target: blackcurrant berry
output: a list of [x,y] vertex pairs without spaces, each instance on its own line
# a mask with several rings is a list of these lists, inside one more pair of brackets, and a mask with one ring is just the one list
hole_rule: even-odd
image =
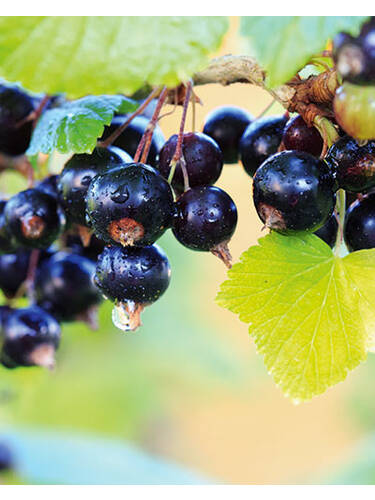
[[63,200],[63,204],[70,221],[85,226],[86,224],[86,218],[85,213],[86,209],[85,198],[89,184],[93,178],[99,173],[103,173],[116,166],[123,165],[132,161],[132,158],[123,151],[118,148],[101,148],[97,147],[91,154],[75,154],[65,165],[60,175],[58,186]]
[[14,458],[10,448],[9,447],[5,442],[0,442],[0,472],[12,469],[14,465]]
[[329,150],[325,159],[330,166],[335,169],[337,182],[339,187],[352,192],[363,192],[375,186],[375,141],[370,141],[361,147],[354,138],[346,136],[339,139]]
[[171,227],[174,214],[173,194],[168,182],[152,167],[139,163],[135,163],[120,167],[101,175],[97,175],[90,184],[86,197],[88,221],[98,238],[113,244],[144,246],[151,245],[164,233],[167,228]]
[[282,232],[315,231],[324,225],[333,212],[335,202],[334,185],[334,176],[326,163],[307,153],[294,151],[285,151],[274,155],[264,162],[254,175],[253,190],[253,197],[255,206],[260,218],[268,228]]
[[240,141],[240,149],[241,161],[246,171],[250,176],[254,175],[258,167],[270,156],[276,153],[281,143],[285,126],[287,122],[287,118],[283,116],[269,117],[256,120],[247,127]]
[[252,115],[245,110],[235,106],[224,106],[215,109],[207,116],[204,124],[203,133],[213,138],[219,146],[223,154],[224,163],[229,164],[237,163],[239,158],[239,142],[246,128],[254,119]]
[[349,251],[354,251],[364,249],[375,248],[375,194],[371,194],[355,202],[350,206],[346,214],[344,230],[344,238]]
[[[16,293],[20,291],[20,287],[25,281],[27,277],[29,267],[31,252],[26,250],[20,250],[15,253],[0,255],[0,288],[6,297],[10,299],[15,297]],[[48,249],[39,251],[38,266],[53,255],[53,250]]]
[[[113,143],[113,145],[118,147],[125,151],[130,155],[134,157],[139,143],[149,123],[149,119],[144,116],[136,116],[122,133]],[[160,150],[165,142],[164,136],[159,126],[156,126],[153,134],[150,148],[147,160],[147,163],[155,167],[157,164],[157,160]],[[103,135],[101,139],[102,141],[110,135],[126,120],[125,116],[118,115],[113,118],[111,125],[105,128]]]
[[0,200],[0,253],[10,253],[16,250],[16,245],[12,237],[7,229],[5,220],[4,211],[6,204],[6,200]]
[[4,339],[2,349],[2,358],[6,363],[21,366],[44,366],[50,368],[54,367],[54,358],[55,352],[59,345],[60,339],[60,327],[55,318],[39,307],[35,306],[14,310],[6,319],[3,330],[4,334]]
[[341,33],[335,37],[333,53],[337,69],[344,80],[356,84],[370,84],[375,82],[375,21],[372,19],[363,25],[359,36],[354,38],[345,33]]
[[87,258],[80,255],[58,252],[42,264],[38,270],[35,281],[35,294],[37,303],[49,312],[60,321],[89,320],[89,316],[95,306],[99,304],[101,300],[100,294],[93,281],[95,270],[95,264]]
[[32,121],[24,121],[27,117],[34,109],[34,103],[32,97],[27,94],[17,86],[1,84],[0,87],[0,151],[6,154],[13,156],[19,155],[24,153],[28,147],[31,138],[32,130]]
[[317,230],[314,234],[320,238],[332,248],[334,247],[336,240],[337,233],[338,229],[338,223],[335,215],[333,214],[322,227]]
[[96,269],[95,282],[103,294],[117,305],[114,315],[114,323],[123,330],[135,330],[140,324],[140,314],[145,306],[155,302],[166,290],[169,284],[171,272],[168,258],[162,249],[156,245],[144,247],[107,247],[99,257]]
[[[215,141],[210,137],[201,133],[184,133],[183,140],[182,150],[185,161],[187,174],[190,187],[194,187],[202,185],[209,185],[215,183],[219,177],[221,173],[223,165],[223,157],[219,147]],[[173,134],[164,145],[160,152],[158,169],[164,178],[168,179],[170,174],[171,166],[171,161],[175,153],[177,144],[178,136]],[[172,186],[179,192],[184,192],[184,180],[181,166],[177,163],[172,181]]]
[[60,204],[62,200],[60,192],[58,188],[59,176],[60,175],[50,175],[41,181],[37,183],[36,182],[35,188],[51,196],[57,200]]
[[15,253],[0,255],[0,288],[7,298],[13,298],[26,279],[29,265],[30,252],[21,250]]
[[237,209],[232,199],[226,192],[219,188],[211,186],[204,186],[191,189],[185,192],[177,201],[177,215],[173,224],[173,233],[180,243],[193,250],[202,251],[209,251],[221,258],[229,268],[231,259],[227,246],[235,230],[237,223]]
[[61,208],[53,197],[37,189],[33,188],[18,193],[11,198],[6,204],[4,211],[5,222],[7,231],[10,233],[18,245],[29,248],[46,248],[52,244],[64,227],[66,220],[63,212]]
[[318,157],[322,151],[323,145],[323,140],[320,134],[315,127],[308,127],[306,123],[300,115],[299,115],[289,120],[285,127],[282,140],[286,150],[296,150],[306,152]]

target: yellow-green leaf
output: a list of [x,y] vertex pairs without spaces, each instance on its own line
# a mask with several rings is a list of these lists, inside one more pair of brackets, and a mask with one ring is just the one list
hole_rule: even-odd
[[286,82],[291,78],[308,63],[312,56],[325,49],[328,40],[341,31],[348,31],[354,35],[358,34],[360,26],[368,18],[364,16],[254,16],[241,18],[241,33],[246,37],[250,38],[252,46],[260,63],[267,72],[267,82],[272,88]]
[[29,90],[51,94],[64,92],[70,97],[79,97],[89,94],[133,93],[145,84],[174,86],[188,79],[207,62],[209,55],[218,48],[224,34],[228,28],[227,17],[140,16],[128,17],[93,16],[61,17],[10,17],[0,17],[0,76],[10,81],[19,81]]
[[372,343],[372,337],[375,327],[375,250],[364,250],[350,254],[343,258],[337,257],[325,243],[314,235],[288,236],[273,233],[259,240],[259,245],[250,247],[228,273],[228,280],[223,283],[217,298],[219,304],[238,314],[241,320],[249,324],[249,332],[255,341],[258,352],[262,354],[267,368],[286,395],[297,401],[307,400],[323,392],[329,387],[345,379],[348,372],[364,361]]

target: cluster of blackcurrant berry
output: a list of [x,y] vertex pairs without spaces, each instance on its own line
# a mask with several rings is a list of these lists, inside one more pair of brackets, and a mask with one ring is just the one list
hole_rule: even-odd
[[[184,132],[186,112],[193,93],[190,83],[186,86],[180,130],[166,141],[157,123],[161,109],[168,95],[166,87],[161,91],[157,100],[145,99],[152,107],[143,105],[131,116],[115,116],[91,154],[73,154],[58,175],[49,175],[7,199],[0,200],[0,287],[9,302],[0,308],[1,363],[8,368],[37,365],[52,366],[60,338],[60,323],[79,320],[95,324],[95,310],[104,296],[114,303],[113,318],[115,325],[124,330],[134,330],[141,324],[140,315],[144,308],[157,300],[168,288],[171,272],[168,258],[156,242],[170,228],[178,241],[189,249],[214,253],[230,268],[232,260],[227,246],[237,226],[237,209],[231,197],[223,190],[214,185],[221,175],[223,164],[237,164],[240,160],[245,170],[253,179],[253,199],[256,210],[265,227],[287,235],[305,231],[314,232],[332,248],[341,244],[341,231],[350,251],[375,246],[375,179],[375,141],[358,142],[333,124],[341,137],[327,151],[319,130],[308,125],[300,115],[290,118],[288,114],[255,119],[245,110],[231,106],[219,107],[207,116],[202,132]],[[9,157],[24,154],[32,135],[32,120],[40,102],[15,86],[1,85],[0,90],[0,153]],[[347,200],[354,201],[347,214],[344,229],[338,224],[335,210],[337,189],[348,192]],[[29,307],[14,308],[14,300],[27,295]],[[363,43],[370,30],[366,25],[359,36]]]
[[[0,201],[0,287],[9,302],[0,308],[1,362],[7,368],[37,365],[51,367],[60,341],[60,323],[79,320],[94,324],[93,314],[103,296],[114,302],[113,321],[122,330],[135,330],[140,324],[140,315],[144,307],[156,301],[168,287],[171,273],[168,258],[156,242],[169,227],[180,243],[191,249],[212,252],[230,266],[230,256],[227,245],[237,225],[237,209],[231,197],[224,191],[212,185],[220,176],[223,165],[223,154],[215,140],[205,133],[180,133],[165,141],[160,128],[154,126],[146,155],[147,163],[135,160],[139,146],[149,129],[149,118],[140,115],[133,118],[124,132],[109,146],[101,146],[125,120],[125,116],[116,116],[91,154],[74,154],[58,175],[50,175],[26,189]],[[0,148],[3,143],[9,145],[0,149],[2,154],[16,156],[24,153],[30,140],[32,128],[28,119],[35,111],[38,102],[16,87],[2,85],[1,90],[6,97],[0,103]],[[14,300],[27,295],[29,307],[14,308]],[[243,128],[250,122],[244,111],[245,121]],[[237,144],[231,144],[234,149],[237,160]],[[22,137],[13,137],[22,130]]]
[[335,36],[333,46],[333,55],[336,65],[338,71],[344,80],[354,84],[371,84],[375,83],[375,18],[372,18],[362,26],[360,33],[358,37],[354,37],[347,33],[342,32]]

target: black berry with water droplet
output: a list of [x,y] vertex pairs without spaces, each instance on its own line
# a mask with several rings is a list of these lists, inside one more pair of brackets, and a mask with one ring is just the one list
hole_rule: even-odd
[[337,182],[339,187],[351,192],[359,193],[375,187],[375,141],[369,141],[364,145],[359,145],[356,140],[348,136],[344,136],[331,146],[325,158],[328,164],[335,170]]
[[91,154],[75,154],[65,165],[60,175],[58,183],[58,188],[62,197],[64,207],[70,221],[82,225],[86,225],[86,219],[85,212],[86,208],[85,199],[90,182],[98,173],[103,173],[116,166],[123,165],[129,162],[132,162],[132,158],[123,151],[118,148],[101,148],[97,147]]
[[0,151],[8,155],[15,156],[23,154],[29,146],[32,132],[33,121],[24,121],[34,110],[34,102],[31,96],[15,85],[10,85],[0,84]]
[[185,192],[178,200],[176,204],[177,208],[177,213],[173,225],[173,233],[180,243],[193,250],[202,251],[210,251],[221,258],[229,267],[230,263],[230,255],[227,248],[227,244],[234,233],[237,223],[237,209],[232,199],[226,192],[219,188],[211,186],[204,186],[191,189]]
[[[119,147],[133,157],[135,154],[140,141],[149,123],[149,119],[144,116],[136,116],[127,127],[113,143],[113,145]],[[147,160],[148,164],[155,167],[157,164],[157,159],[160,151],[165,141],[164,136],[159,126],[156,126],[153,134],[150,148]],[[118,115],[113,118],[111,125],[105,128],[103,135],[101,140],[105,139],[110,135],[121,125],[125,122],[126,117],[122,115]]]
[[6,203],[4,211],[5,223],[6,229],[18,246],[29,248],[46,248],[51,245],[63,229],[66,221],[64,214],[61,208],[53,197],[34,188],[19,192],[15,195]]
[[4,323],[3,331],[4,337],[1,355],[2,362],[11,366],[41,366],[52,367],[54,363],[54,354],[59,345],[60,339],[60,327],[56,319],[44,310],[36,306],[33,306],[25,308],[13,310],[8,316]]
[[276,153],[281,143],[285,126],[287,122],[287,118],[283,116],[278,116],[274,117],[268,117],[256,120],[247,127],[240,141],[240,151],[241,161],[246,171],[250,176],[254,175],[258,167],[270,156]]
[[98,287],[105,296],[114,302],[125,302],[132,301],[136,303],[147,304],[154,302],[165,292],[169,284],[171,272],[169,262],[167,257],[163,250],[157,245],[143,247],[106,247],[99,257],[96,269],[95,282]]
[[147,165],[139,163],[132,163],[95,177],[89,187],[86,199],[87,205],[87,215],[89,223],[98,238],[112,244],[144,246],[151,245],[171,226],[175,210],[172,191],[167,181],[153,168]]
[[[183,136],[182,151],[186,165],[186,169],[188,176],[189,186],[194,187],[204,185],[211,185],[217,181],[221,173],[223,165],[223,158],[221,150],[215,141],[210,137],[201,133],[185,133]],[[158,169],[164,178],[168,179],[170,174],[170,164],[176,150],[178,135],[173,135],[168,140],[160,151],[160,155]],[[172,181],[172,186],[179,192],[184,192],[184,180],[181,166],[177,164]]]
[[371,194],[355,202],[349,207],[346,214],[344,230],[344,239],[349,251],[353,251],[365,249],[375,248],[375,194]]
[[314,127],[309,127],[300,115],[299,115],[289,120],[285,127],[282,140],[286,150],[294,150],[306,152],[318,157],[322,151],[323,145],[323,140],[318,130]]
[[260,218],[268,228],[282,232],[315,231],[323,225],[332,214],[335,203],[335,182],[332,172],[326,163],[307,153],[292,151],[285,151],[274,155],[263,163],[254,176],[253,189],[253,197],[255,206]]
[[239,142],[246,128],[254,119],[252,115],[245,110],[235,106],[223,106],[213,110],[206,118],[203,130],[203,133],[213,138],[219,146],[223,154],[224,163],[229,164],[237,163],[239,158]]
[[47,310],[60,321],[72,321],[78,319],[85,319],[84,316],[89,310],[101,302],[101,296],[93,281],[95,270],[95,264],[89,259],[80,255],[58,252],[42,264],[38,270],[35,281],[35,293],[37,304]]
[[333,214],[322,227],[317,230],[314,234],[320,238],[332,248],[334,247],[336,240],[338,228],[338,223],[335,215]]

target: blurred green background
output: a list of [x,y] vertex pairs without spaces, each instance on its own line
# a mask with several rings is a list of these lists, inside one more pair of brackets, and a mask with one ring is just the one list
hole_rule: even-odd
[[[100,310],[100,330],[93,332],[80,323],[64,326],[62,344],[57,357],[57,369],[52,373],[37,369],[0,370],[0,440],[8,442],[15,454],[16,472],[0,475],[0,484],[27,484],[60,483],[71,484],[196,483],[205,482],[254,484],[373,483],[375,478],[375,358],[370,354],[369,361],[349,376],[348,380],[308,403],[298,406],[285,399],[268,375],[248,336],[247,327],[232,314],[217,307],[213,301],[219,286],[225,277],[224,265],[211,255],[189,251],[178,244],[170,233],[159,241],[171,260],[172,282],[164,296],[144,313],[144,326],[134,334],[123,334],[111,324],[111,304],[105,303]],[[234,260],[261,236],[261,226],[250,201],[251,181],[240,166],[226,166],[219,184],[231,194],[239,209],[239,224],[231,245]],[[247,85],[238,84],[225,88],[210,85],[196,89],[205,106],[197,106],[197,128],[201,129],[205,115],[216,106],[232,104],[246,108],[256,116],[269,104],[270,98],[265,92]],[[241,41],[236,38],[237,18],[232,18],[232,27],[221,50],[221,54],[241,52]],[[23,181],[14,174],[7,174],[0,177],[0,191],[9,193],[23,186]],[[166,138],[177,131],[181,109],[160,122]],[[275,104],[268,115],[282,112]]]

